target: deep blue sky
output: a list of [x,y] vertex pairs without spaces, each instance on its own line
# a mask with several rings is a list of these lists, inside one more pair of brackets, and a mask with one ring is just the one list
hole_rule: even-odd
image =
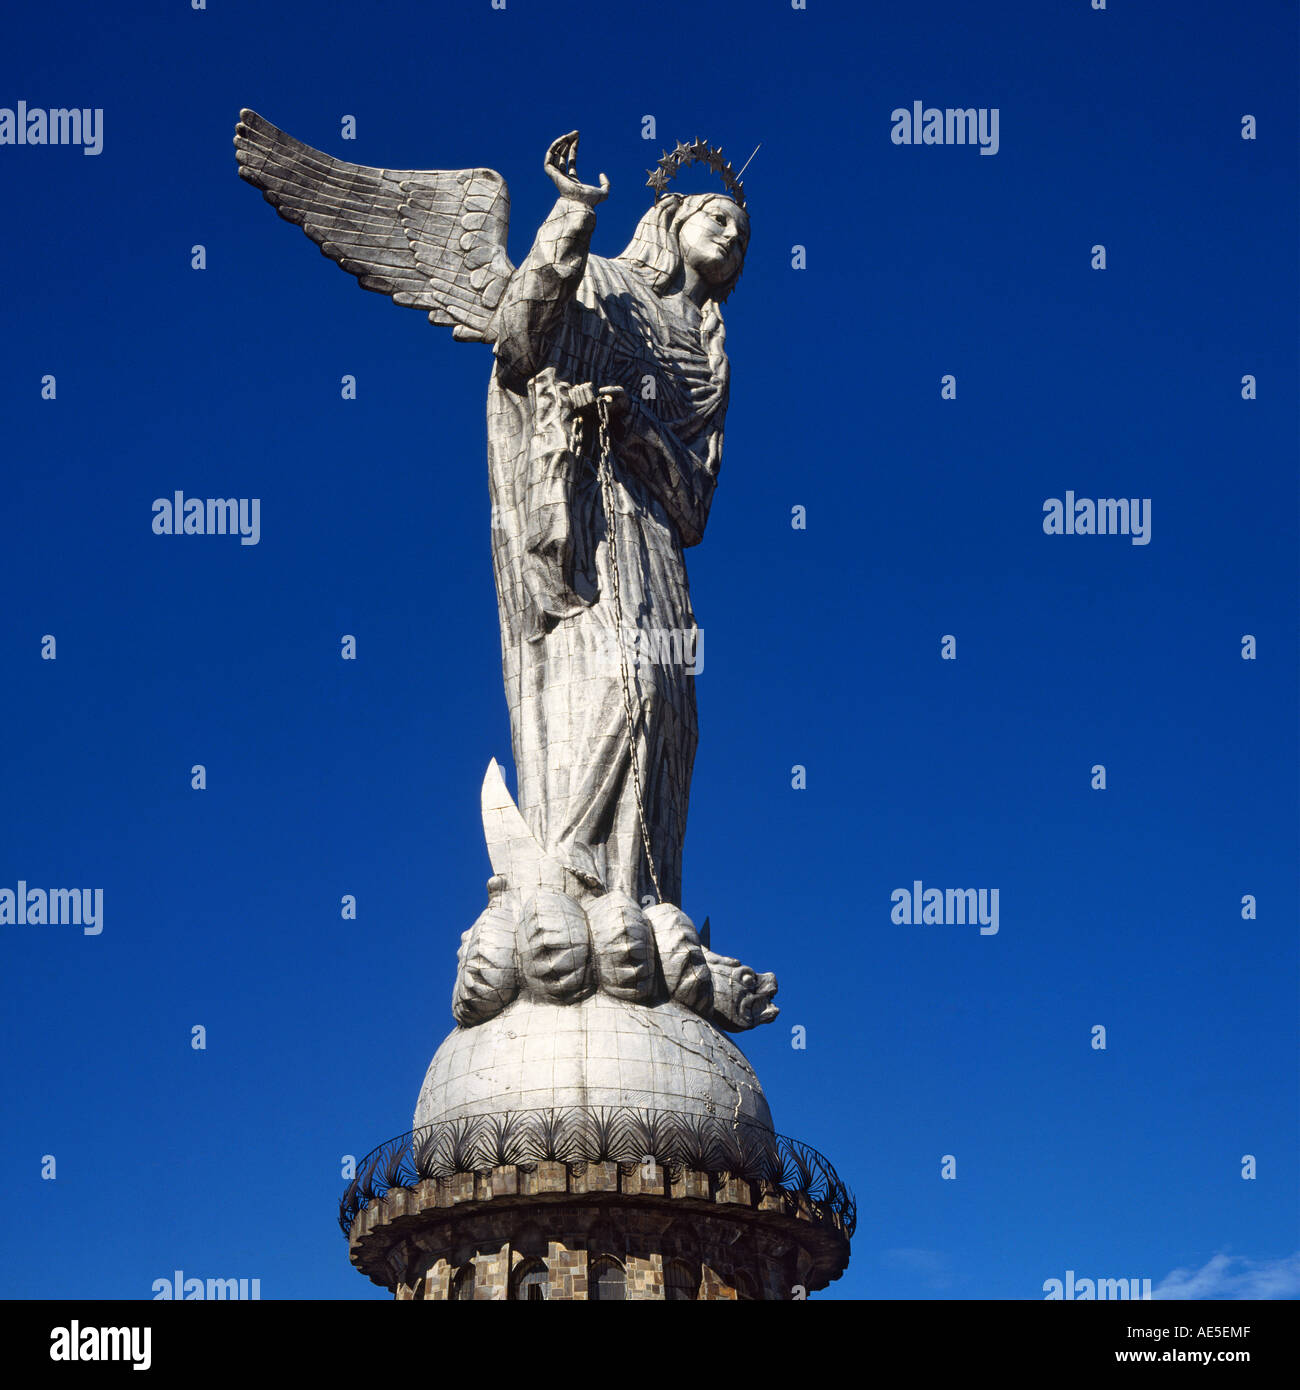
[[[23,6],[6,19],[0,105],[104,107],[105,151],[0,147],[6,308],[0,374],[5,431],[0,626],[0,885],[102,886],[106,930],[4,926],[4,1230],[0,1295],[146,1297],[160,1276],[260,1277],[264,1297],[385,1297],[350,1269],[335,1218],[340,1161],[406,1129],[426,1063],[447,1029],[456,944],[485,898],[478,788],[488,758],[509,756],[489,549],[483,408],[491,354],[356,286],[238,179],[230,136],[245,104],[331,154],[393,168],[493,166],[509,181],[516,262],[553,199],[540,159],[556,134],[581,128],[580,173],[610,175],[593,249],[616,255],[646,204],[645,171],[665,143],[702,134],[744,160],[754,239],[727,314],[733,385],[723,472],[705,543],[688,557],[706,648],[683,906],[713,924],[714,946],[780,975],[780,1020],[744,1039],[782,1129],[830,1155],[860,1201],[853,1263],[830,1297],[1037,1297],[1052,1276],[1151,1277],[1221,1262],[1239,1278],[1296,1251],[1296,525],[1297,295],[1296,12],[1289,0],[1232,7],[1203,1],[876,5],[508,3],[353,5],[174,4]],[[262,543],[152,535],[150,503],[175,491],[262,499]],[[1043,535],[1042,501],[1065,493],[1152,498],[1153,542]],[[889,112],[914,102],[1000,108],[1001,151],[892,145]],[[1001,930],[891,924],[890,892],[914,881],[1000,889]],[[358,635],[358,662],[338,659],[343,632]]]

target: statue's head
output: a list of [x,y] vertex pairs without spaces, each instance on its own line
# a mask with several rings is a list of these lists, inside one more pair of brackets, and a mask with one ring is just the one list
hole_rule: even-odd
[[718,193],[683,198],[682,205],[673,223],[683,262],[692,268],[710,287],[715,298],[725,298],[741,274],[749,238],[749,220],[747,212],[729,197]]
[[685,195],[670,194],[660,198],[642,217],[632,241],[619,258],[649,269],[657,294],[671,293],[680,286],[684,267],[689,265],[710,288],[712,299],[725,302],[740,277],[751,232],[747,211],[724,193]]

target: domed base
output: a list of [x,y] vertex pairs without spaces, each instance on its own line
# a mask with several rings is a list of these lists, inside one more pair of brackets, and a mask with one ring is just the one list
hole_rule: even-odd
[[756,1074],[738,1047],[699,1015],[672,1001],[651,1006],[629,1003],[599,992],[578,1003],[560,1005],[521,997],[483,1025],[456,1028],[442,1043],[429,1066],[415,1110],[415,1128],[469,1115],[560,1108],[630,1107],[749,1122],[771,1130],[771,1114]]

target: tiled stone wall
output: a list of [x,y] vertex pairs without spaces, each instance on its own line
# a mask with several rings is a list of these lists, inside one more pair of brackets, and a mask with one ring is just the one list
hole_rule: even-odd
[[667,1264],[677,1263],[695,1300],[734,1301],[741,1298],[789,1299],[793,1285],[791,1262],[749,1240],[735,1240],[735,1231],[711,1231],[697,1223],[685,1230],[638,1212],[620,1214],[621,1220],[590,1222],[587,1212],[553,1210],[561,1229],[551,1231],[540,1248],[537,1239],[525,1237],[523,1248],[488,1231],[459,1251],[442,1252],[424,1261],[417,1255],[409,1276],[415,1281],[398,1285],[397,1298],[444,1301],[454,1298],[456,1278],[471,1262],[474,1267],[474,1300],[499,1302],[516,1296],[511,1277],[524,1265],[540,1258],[546,1269],[545,1296],[549,1300],[586,1301],[590,1298],[589,1266],[602,1256],[611,1256],[624,1268],[626,1300],[665,1300]]
[[[588,1250],[560,1240],[548,1242],[546,1299],[565,1301],[589,1301],[588,1264],[599,1256],[612,1255],[624,1266],[626,1300],[661,1301],[665,1298],[664,1262],[662,1256],[624,1253],[610,1249]],[[528,1258],[507,1246],[501,1251],[474,1255],[476,1301],[502,1301],[513,1296],[507,1268],[512,1272]],[[436,1259],[414,1286],[400,1284],[396,1296],[400,1300],[448,1301],[459,1269],[443,1257]],[[735,1300],[742,1296],[736,1286],[737,1273],[735,1263],[719,1268],[706,1264],[698,1265],[694,1296],[698,1300]],[[754,1287],[775,1285],[780,1279],[762,1280],[759,1271],[748,1269]],[[568,1240],[582,1240],[581,1235],[570,1233]]]
[[824,1286],[847,1261],[847,1238],[803,1203],[779,1199],[743,1181],[687,1169],[673,1174],[654,1164],[623,1170],[617,1164],[540,1162],[525,1169],[513,1166],[395,1189],[357,1215],[351,1233],[353,1263],[403,1300],[456,1301],[458,1276],[473,1265],[473,1299],[503,1301],[518,1296],[512,1279],[525,1263],[544,1274],[544,1297],[562,1302],[591,1299],[591,1265],[601,1256],[613,1257],[624,1270],[626,1300],[663,1301],[676,1280],[699,1301],[787,1301]]

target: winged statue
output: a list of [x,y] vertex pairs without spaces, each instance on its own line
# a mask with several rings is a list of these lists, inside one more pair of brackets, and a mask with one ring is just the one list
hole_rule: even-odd
[[[454,339],[491,345],[494,357],[487,409],[493,562],[517,788],[513,799],[494,760],[483,783],[482,810],[492,869],[486,910],[463,938],[452,1012],[465,1028],[494,1017],[522,993],[567,1004],[597,991],[648,1005],[671,997],[728,1031],[775,1018],[775,979],[713,952],[680,905],[683,843],[698,731],[694,685],[698,636],[683,553],[704,537],[721,461],[730,376],[721,307],[741,276],[751,229],[740,181],[719,151],[698,140],[665,155],[649,181],[655,195],[623,253],[609,259],[590,253],[596,207],[609,195],[609,180],[585,184],[577,174],[578,131],[554,140],[543,161],[558,198],[518,267],[508,258],[509,194],[503,177],[489,169],[400,171],[359,166],[315,150],[245,109],[234,134],[240,175],[359,284],[452,329]],[[696,162],[712,167],[727,191],[682,195],[667,187],[680,168]]]

